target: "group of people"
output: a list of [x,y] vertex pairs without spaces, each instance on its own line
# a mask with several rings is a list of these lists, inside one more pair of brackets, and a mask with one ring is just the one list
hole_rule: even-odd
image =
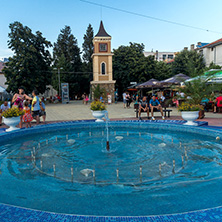
[[[15,94],[12,99],[12,106],[24,111],[24,115],[21,116],[20,119],[19,127],[22,128],[23,122],[25,123],[27,128],[31,127],[31,123],[33,119],[35,119],[37,124],[41,123],[40,122],[40,117],[44,118],[43,119],[43,123],[45,123],[46,117],[45,106],[44,101],[41,100],[38,96],[38,92],[35,90],[33,90],[32,95],[33,97],[28,96],[25,92],[23,87],[18,88],[18,93]],[[6,101],[2,104],[0,112],[2,112],[1,113],[10,108],[10,107],[7,101]],[[1,115],[0,121],[2,121],[2,117]]]
[[126,108],[130,108],[130,105],[135,98],[132,97],[134,96],[131,96],[128,92],[124,92],[122,96],[123,96],[123,107]]
[[139,120],[141,120],[141,112],[143,111],[147,113],[147,117],[149,120],[149,113],[151,110],[151,119],[154,120],[155,120],[153,112],[159,110],[161,113],[163,121],[165,118],[163,113],[163,109],[157,97],[155,96],[157,95],[153,95],[151,99],[150,100],[145,96],[143,97],[141,101],[139,101]]
[[[108,93],[107,96],[107,104],[110,105],[112,104],[112,95]],[[100,102],[101,102],[105,103],[105,99],[104,101],[102,94],[100,97]]]
[[87,105],[89,101],[89,96],[85,93],[82,94],[83,104]]

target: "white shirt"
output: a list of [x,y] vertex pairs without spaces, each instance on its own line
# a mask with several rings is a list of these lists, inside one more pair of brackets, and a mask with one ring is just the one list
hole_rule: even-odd
[[125,101],[126,97],[126,93],[123,93],[123,98]]
[[3,103],[1,106],[1,110],[4,111],[9,109],[11,107],[9,105],[5,106]]

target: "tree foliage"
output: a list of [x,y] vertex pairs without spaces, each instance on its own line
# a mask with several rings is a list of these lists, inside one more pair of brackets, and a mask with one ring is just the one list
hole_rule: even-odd
[[82,87],[83,91],[88,93],[89,91],[90,80],[91,82],[93,78],[93,69],[92,56],[94,49],[93,40],[94,32],[92,27],[90,23],[88,27],[87,26],[86,35],[85,33],[83,39],[84,41],[82,45],[83,53],[82,59],[83,57],[83,72],[84,72],[83,76],[83,80],[85,84]]
[[105,89],[100,87],[99,83],[97,86],[93,86],[92,92],[93,90],[94,99],[96,100],[100,99],[100,96],[103,96],[101,97],[106,98],[107,93]]
[[[186,82],[184,83],[184,87],[182,87],[181,86],[180,91],[184,93],[187,101],[185,101],[193,105],[197,105],[200,104],[203,98],[207,98],[210,99],[215,91],[219,91],[222,87],[222,85],[220,84],[212,84],[207,82],[208,80],[209,79],[204,79],[200,77],[192,81]],[[212,77],[213,79],[213,75],[212,73]],[[209,78],[211,78],[210,76]]]
[[92,57],[91,57],[93,53],[94,48],[93,43],[93,38],[94,34],[93,29],[90,23],[88,27],[87,26],[86,34],[84,34],[84,38],[83,36],[84,41],[82,45],[83,53],[83,57],[82,55],[83,60],[86,64],[87,66],[87,70],[88,72],[92,72]]
[[[72,95],[76,94],[80,91],[81,87],[82,77],[81,78],[82,64],[80,54],[80,49],[78,46],[77,40],[71,32],[71,30],[70,26],[65,26],[61,31],[53,48],[54,67],[59,68],[63,68],[61,71],[61,82],[69,83],[70,95]],[[54,72],[53,79],[53,86],[58,89],[58,85],[57,72]]]
[[177,74],[182,73],[192,77],[199,75],[203,72],[205,68],[205,64],[203,55],[202,55],[196,51],[183,50],[175,56],[174,62],[172,64],[172,72],[174,75]]
[[14,52],[14,56],[10,58],[6,68],[4,70],[5,76],[7,80],[6,84],[8,84],[8,91],[16,92],[19,86],[23,86],[28,94],[34,89],[36,89],[41,93],[45,92],[46,88],[46,85],[50,84],[51,80],[51,70],[50,72],[51,57],[49,52],[47,48],[51,47],[51,43],[44,38],[41,32],[38,31],[34,34],[30,28],[26,26],[24,26],[19,22],[14,22],[9,25],[10,31],[9,36],[8,47]]
[[218,65],[214,64],[216,63],[211,62],[209,66],[210,67],[206,67],[206,71],[213,69],[221,69],[222,67]]
[[173,76],[172,70],[172,66],[171,64],[167,64],[167,63],[163,61],[160,61],[156,63],[156,74],[155,78],[158,80],[163,80],[169,78]]
[[130,82],[142,82],[146,81],[151,78],[155,77],[156,73],[156,62],[153,56],[145,57],[143,53],[144,49],[144,45],[143,44],[133,43],[132,44],[131,41],[129,46],[121,46],[117,49],[114,50],[113,63],[113,70],[114,78],[116,81],[116,88],[118,88],[120,94],[121,93],[130,85]]

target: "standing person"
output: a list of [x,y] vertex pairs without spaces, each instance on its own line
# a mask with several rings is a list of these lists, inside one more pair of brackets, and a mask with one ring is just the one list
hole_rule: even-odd
[[165,118],[163,114],[163,110],[162,107],[159,102],[156,98],[156,97],[157,96],[153,95],[151,100],[150,101],[150,106],[151,112],[152,120],[156,120],[155,119],[153,115],[153,111],[158,110],[160,110],[162,117],[163,121]]
[[82,94],[83,104],[85,104],[85,94],[86,93]]
[[115,98],[115,105],[117,103],[118,99],[118,90],[116,90],[114,94]]
[[40,110],[39,117],[43,117],[43,122],[45,125],[46,116],[45,105],[43,101],[40,101]]
[[31,111],[29,107],[29,103],[27,100],[24,104],[24,108],[23,109],[25,113],[23,116],[23,122],[27,123],[26,124],[26,128],[30,127],[31,129],[31,122],[33,119],[32,114],[31,116]]
[[86,106],[87,105],[89,100],[88,94],[87,96],[86,94],[85,101]]
[[109,106],[112,102],[112,96],[108,93],[107,99],[108,97],[108,104]]
[[7,101],[3,101],[5,102],[1,105],[0,110],[0,125],[2,125],[2,112],[3,112],[9,109],[10,107]]
[[[11,107],[16,107],[20,109],[21,111],[23,108],[23,101],[29,99],[27,100],[32,100],[32,98],[26,95],[23,87],[19,87],[18,91],[19,92],[15,94],[12,99],[13,106]],[[20,116],[20,120],[19,127],[22,128],[22,124],[23,122],[22,120],[23,116]]]
[[104,103],[102,102],[104,102],[102,95],[100,97],[100,102]]
[[127,108],[130,108],[130,96],[128,92],[126,94],[126,104]]
[[40,112],[40,100],[38,96],[37,97],[38,93],[37,90],[33,90],[32,95],[33,95],[32,104],[32,115],[35,120],[36,120],[38,126],[40,120],[39,116]]
[[126,108],[126,93],[125,91],[122,95],[123,99],[123,107]]

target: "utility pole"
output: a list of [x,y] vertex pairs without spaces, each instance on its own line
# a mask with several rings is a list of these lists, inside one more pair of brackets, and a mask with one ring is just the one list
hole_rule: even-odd
[[59,92],[58,93],[60,97],[61,90],[60,77],[60,70],[64,69],[62,68],[64,67],[60,67],[58,68],[54,68],[54,70],[58,70],[58,80],[59,88]]

